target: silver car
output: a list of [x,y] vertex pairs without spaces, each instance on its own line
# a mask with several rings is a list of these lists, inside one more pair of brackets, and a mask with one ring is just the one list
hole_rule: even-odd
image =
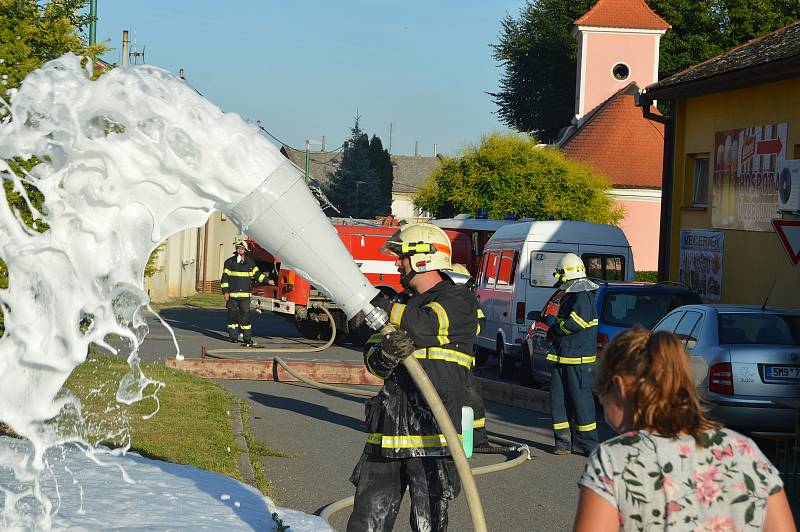
[[694,381],[701,396],[708,404],[711,416],[729,426],[752,430],[794,430],[797,411],[778,404],[782,399],[800,399],[800,311],[796,310],[750,306],[716,305],[689,305],[677,308],[665,316],[654,326],[653,331],[671,331],[682,339],[692,359]]

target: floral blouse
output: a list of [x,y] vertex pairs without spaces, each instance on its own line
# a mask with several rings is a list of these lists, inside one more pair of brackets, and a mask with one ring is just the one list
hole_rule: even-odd
[[672,439],[645,431],[626,433],[600,444],[590,456],[578,484],[594,491],[619,510],[620,530],[684,530],[724,532],[761,529],[765,518],[767,497],[782,489],[782,482],[775,468],[751,440],[734,431],[725,428],[706,431],[701,435],[702,443],[698,446],[690,435]]

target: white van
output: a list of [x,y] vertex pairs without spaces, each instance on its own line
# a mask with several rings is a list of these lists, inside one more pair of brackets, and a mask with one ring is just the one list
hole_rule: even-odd
[[497,355],[500,375],[505,378],[513,376],[515,362],[521,358],[521,345],[532,320],[526,320],[527,312],[541,310],[555,290],[556,279],[552,276],[556,265],[563,255],[570,252],[582,257],[588,277],[609,280],[634,280],[635,272],[631,247],[622,230],[616,226],[572,221],[532,221],[506,225],[499,228],[484,247],[477,283],[477,293],[487,321],[477,336],[479,362],[484,362],[490,351]]

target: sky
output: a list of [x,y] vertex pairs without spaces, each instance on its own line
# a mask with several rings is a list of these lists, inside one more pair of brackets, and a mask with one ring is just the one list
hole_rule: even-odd
[[[378,135],[388,150],[391,123],[391,153],[412,156],[419,141],[419,155],[431,156],[437,143],[439,153],[456,155],[465,147],[479,142],[482,135],[507,129],[497,118],[497,107],[487,93],[496,91],[503,71],[492,57],[491,44],[496,43],[506,13],[516,17],[526,0],[338,0],[290,0],[98,0],[97,40],[115,48],[102,57],[112,63],[121,63],[122,30],[129,30],[132,49],[144,52],[144,61],[177,74],[182,67],[187,82],[225,111],[235,112],[251,122],[259,120],[270,133],[288,145],[305,150],[305,139],[325,141],[325,150],[337,149],[349,135],[357,113],[364,132]],[[311,150],[320,150],[320,144],[311,144]]]

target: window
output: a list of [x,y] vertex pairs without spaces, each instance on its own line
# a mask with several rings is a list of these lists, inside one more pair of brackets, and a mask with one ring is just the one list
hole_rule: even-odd
[[638,290],[614,290],[610,288],[605,291],[606,296],[601,312],[601,320],[610,325],[628,328],[636,324],[651,328],[664,316],[677,307],[687,304],[701,303],[699,299],[673,294],[675,293]]
[[500,260],[497,278],[497,286],[511,286],[514,282],[517,252],[511,251],[503,251]]
[[531,252],[530,261],[530,282],[531,286],[553,288],[557,281],[553,275],[556,267],[559,261],[567,252],[552,252],[541,250],[543,251],[535,251]]
[[608,280],[624,280],[625,276],[625,264],[624,257],[615,255],[583,254],[581,257],[586,269],[586,276],[592,278]]
[[499,255],[495,252],[491,252],[484,255],[486,263],[486,268],[485,268],[482,282],[482,286],[487,287],[493,287],[496,281],[499,263]]
[[622,63],[617,63],[612,69],[612,74],[615,79],[621,81],[625,80],[629,77],[630,73],[630,69],[626,64]]
[[687,349],[691,349],[697,344],[697,338],[694,336],[699,329],[699,326],[703,315],[699,312],[691,311],[687,311],[684,316],[680,321],[675,330],[675,334],[682,340]]
[[656,331],[662,331],[673,332],[681,317],[683,317],[684,311],[679,311],[665,317],[653,330]]
[[692,204],[696,207],[706,207],[708,203],[708,186],[709,164],[709,158],[708,154],[698,154],[694,156],[693,173],[693,197]]
[[766,314],[767,313],[719,313],[719,344],[767,344],[800,346],[800,316],[790,315]]

